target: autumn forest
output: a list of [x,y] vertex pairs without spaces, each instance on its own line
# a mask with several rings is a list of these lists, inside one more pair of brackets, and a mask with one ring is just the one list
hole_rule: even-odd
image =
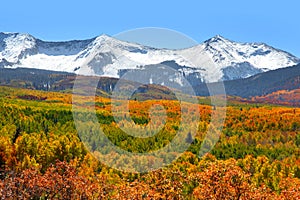
[[[287,105],[279,105],[271,104],[271,99],[266,105],[261,97],[247,102],[229,96],[224,125],[217,142],[209,152],[199,157],[199,151],[209,145],[204,139],[210,123],[214,107],[210,105],[207,98],[199,98],[199,104],[184,103],[186,111],[192,113],[199,107],[200,120],[186,119],[189,125],[197,130],[195,134],[189,134],[182,140],[190,144],[187,150],[177,158],[174,152],[169,151],[158,160],[149,156],[145,157],[145,163],[151,168],[156,168],[158,164],[166,164],[166,166],[147,172],[137,173],[141,160],[119,156],[100,142],[97,133],[97,127],[89,123],[89,113],[77,112],[82,121],[75,123],[72,108],[72,94],[67,92],[51,92],[0,86],[0,199],[7,199],[289,199],[300,199],[300,108]],[[108,97],[78,96],[79,104],[85,108],[94,109],[99,123],[108,139],[115,145],[128,152],[135,153],[143,153],[157,150],[169,144],[175,136],[177,131],[186,128],[179,123],[180,109],[177,100],[145,100],[129,99],[130,114],[133,124],[122,121],[117,123],[111,112],[112,103]],[[150,122],[149,109],[154,104],[161,104],[158,114],[166,112],[166,123],[157,134],[152,135],[155,131],[146,126]],[[145,138],[138,138],[126,134],[123,130],[135,124],[145,127]],[[113,163],[114,167],[108,166],[97,159],[98,152],[104,152],[107,162]],[[126,171],[118,170],[121,165],[133,170]],[[160,121],[154,120],[158,127],[164,124]],[[77,132],[82,128],[81,135]]]

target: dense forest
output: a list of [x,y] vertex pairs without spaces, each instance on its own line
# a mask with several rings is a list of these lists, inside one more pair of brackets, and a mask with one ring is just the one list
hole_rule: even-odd
[[[185,139],[187,143],[191,143],[187,151],[171,164],[157,170],[141,173],[123,172],[110,167],[97,160],[97,152],[105,152],[105,146],[101,146],[97,141],[96,127],[78,135],[78,126],[84,128],[88,125],[89,114],[80,111],[76,113],[83,116],[82,122],[74,124],[72,108],[72,95],[67,93],[0,87],[0,199],[7,199],[300,199],[300,108],[270,105],[235,101],[229,102],[224,126],[218,142],[210,152],[201,157],[197,156],[200,149],[204,144],[204,136],[209,127],[214,107],[199,98],[200,104],[187,106],[188,112],[194,112],[195,105],[199,107],[200,113],[200,120],[195,122],[190,118],[190,126],[197,126],[197,133],[193,136],[188,135]],[[178,121],[180,117],[180,111],[177,100],[149,100],[139,101],[135,99],[130,100],[130,116],[134,123],[143,126],[151,122],[148,110],[153,104],[160,104],[167,112],[166,124],[159,133],[147,138],[136,138],[125,133],[112,115],[112,103],[108,98],[97,96],[98,97],[81,96],[81,105],[86,108],[96,109],[96,116],[108,139],[120,148],[129,152],[143,153],[156,150],[169,144],[178,130],[183,129]],[[135,160],[126,160],[126,157],[116,157],[115,152],[111,152],[107,148],[106,157],[116,165],[125,163],[130,167],[135,166]],[[173,152],[168,152],[159,162],[166,163],[173,159]],[[154,130],[148,129],[144,134],[151,134]],[[125,122],[125,126],[132,126]],[[87,143],[88,138],[92,141]],[[152,164],[156,164],[155,159]]]

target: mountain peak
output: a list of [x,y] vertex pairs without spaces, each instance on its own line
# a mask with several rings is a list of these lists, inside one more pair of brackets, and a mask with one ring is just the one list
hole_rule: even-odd
[[8,37],[12,36],[16,37],[17,36],[21,37],[34,38],[33,36],[27,33],[12,32],[0,32],[0,35],[3,35]]
[[105,34],[102,34],[94,39],[97,41],[101,42],[116,41],[120,41],[115,38],[109,35]]
[[221,35],[218,34],[213,37],[215,39],[226,39]]
[[231,41],[227,39],[220,35],[215,35],[215,36],[205,41],[204,43],[208,43],[219,42],[224,42]]
[[106,34],[103,34],[95,38],[95,41],[94,39],[95,44],[111,44],[109,45],[114,44],[122,42]]
[[133,43],[129,42],[120,40],[108,35],[104,34],[100,35],[101,36],[96,37],[92,45],[101,49],[108,47],[110,48],[127,50],[129,49],[136,48],[140,48],[145,47],[139,44],[135,43]]
[[96,38],[105,39],[112,39],[112,37],[106,34],[102,34]]

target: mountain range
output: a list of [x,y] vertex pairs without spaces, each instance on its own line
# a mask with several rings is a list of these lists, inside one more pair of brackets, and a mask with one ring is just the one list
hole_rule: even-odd
[[[145,68],[158,64],[166,64],[187,79],[194,85],[228,80],[244,79],[260,73],[292,66],[296,65],[300,63],[300,59],[289,53],[272,47],[264,43],[243,43],[235,42],[218,35],[205,41],[198,45],[189,48],[173,50],[169,49],[160,49],[119,40],[115,38],[105,35],[85,40],[77,40],[62,42],[47,42],[36,38],[28,34],[18,33],[0,33],[0,68],[31,68],[74,73],[81,75],[104,76],[118,78],[128,71],[133,70],[145,70]],[[174,81],[180,82],[180,80],[174,79]]]

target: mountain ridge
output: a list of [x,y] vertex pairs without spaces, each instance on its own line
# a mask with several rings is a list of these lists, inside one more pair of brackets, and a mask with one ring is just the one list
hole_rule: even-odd
[[262,72],[292,66],[300,63],[300,59],[285,51],[280,50],[263,43],[240,43],[229,40],[219,35],[217,35],[207,40],[202,43],[189,48],[175,50],[155,48],[134,43],[119,40],[105,34],[90,39],[53,42],[49,42],[38,39],[27,33],[8,33],[0,32],[0,68],[29,68],[46,69],[56,71],[62,71],[86,75],[108,76],[118,78],[120,77],[120,72],[125,70],[137,70],[138,66],[144,66],[163,63],[167,61],[173,61],[178,64],[180,69],[179,73],[198,78],[200,82],[216,82],[222,80],[232,80],[249,77]]

